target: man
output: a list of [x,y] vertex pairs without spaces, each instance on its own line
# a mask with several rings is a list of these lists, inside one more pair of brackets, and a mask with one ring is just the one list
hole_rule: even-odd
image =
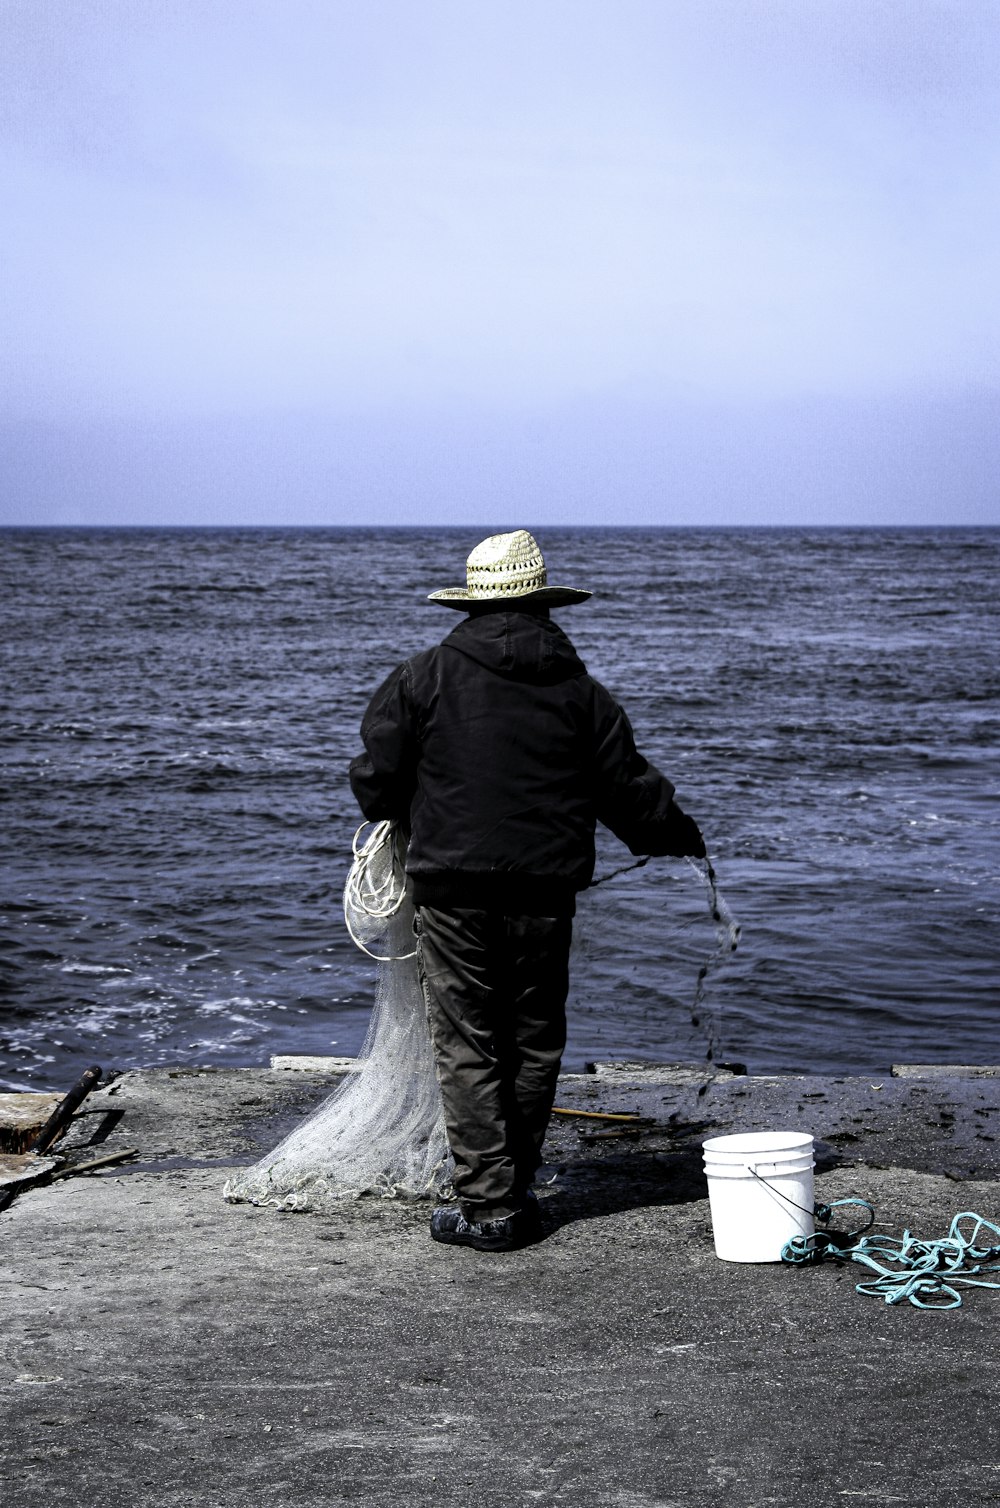
[[361,724],[366,752],[350,765],[351,786],[367,819],[396,819],[408,833],[407,882],[415,908],[418,957],[454,1166],[456,1204],[433,1211],[432,1238],[487,1250],[509,1250],[538,1237],[538,1206],[530,1187],[539,1163],[565,1042],[569,950],[576,895],[593,878],[595,822],[606,824],[636,854],[705,855],[700,829],[675,805],[672,784],[637,752],[628,718],[607,690],[591,677],[548,609],[587,600],[589,591],[549,585],[541,551],[527,530],[487,537],[468,557],[466,587],[435,591],[429,599],[469,613],[441,644],[400,665],[377,691]]

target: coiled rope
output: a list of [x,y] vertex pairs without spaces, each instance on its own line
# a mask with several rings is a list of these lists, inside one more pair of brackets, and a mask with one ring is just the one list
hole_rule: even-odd
[[[793,1236],[782,1249],[781,1260],[790,1265],[816,1265],[827,1259],[856,1262],[869,1268],[877,1275],[856,1285],[857,1293],[882,1297],[886,1304],[894,1305],[906,1301],[921,1309],[950,1309],[962,1306],[961,1289],[972,1287],[1000,1289],[1000,1283],[985,1274],[1000,1274],[1000,1227],[975,1212],[967,1211],[954,1215],[947,1237],[924,1242],[905,1230],[902,1237],[819,1231],[812,1236]],[[835,1207],[849,1204],[862,1205],[870,1211],[871,1219],[863,1229],[867,1231],[874,1218],[874,1208],[864,1200],[850,1199],[815,1208],[816,1218],[825,1223]],[[998,1239],[991,1245],[979,1244],[983,1230]],[[963,1229],[964,1223],[971,1223],[971,1229]]]
[[[384,820],[373,824],[363,823],[356,832],[352,843],[353,861],[345,884],[344,897],[344,913],[347,929],[354,943],[370,957],[381,962],[402,961],[416,956],[416,950],[402,955],[374,953],[358,935],[351,917],[362,917],[377,923],[385,923],[399,912],[405,901],[405,874],[404,861],[398,840],[398,829],[395,823]],[[373,830],[362,843],[361,835],[369,825]]]

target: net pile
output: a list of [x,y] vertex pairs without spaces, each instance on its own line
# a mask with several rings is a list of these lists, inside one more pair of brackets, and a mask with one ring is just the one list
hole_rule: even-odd
[[344,905],[348,928],[355,942],[378,961],[375,1003],[366,1038],[353,1070],[307,1120],[256,1164],[235,1174],[224,1187],[225,1199],[303,1211],[329,1210],[341,1199],[374,1192],[383,1196],[427,1197],[447,1192],[451,1168],[440,1095],[413,943],[413,909],[403,889],[404,851],[397,829],[381,822],[363,844],[355,837],[355,859],[345,888]]

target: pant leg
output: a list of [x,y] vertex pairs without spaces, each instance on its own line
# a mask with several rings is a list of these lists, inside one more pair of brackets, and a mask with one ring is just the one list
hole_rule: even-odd
[[454,1161],[453,1185],[466,1219],[477,1221],[505,1218],[518,1208],[513,1161],[508,1150],[503,1088],[495,1026],[503,1012],[502,979],[496,963],[501,954],[497,919],[485,910],[420,907],[417,912],[418,964],[430,1026],[450,1148]]
[[536,1171],[552,1104],[565,1037],[565,1008],[571,923],[569,918],[510,917],[489,910],[420,908],[418,914],[419,962],[451,1149],[455,1162],[454,1186],[467,1220],[501,1219],[519,1208]]
[[508,1147],[515,1165],[515,1189],[522,1196],[534,1179],[553,1105],[566,1037],[565,1005],[568,992],[568,963],[573,923],[569,917],[510,916],[506,918],[508,987],[513,1006],[513,1037],[504,1088],[509,1085],[507,1115]]

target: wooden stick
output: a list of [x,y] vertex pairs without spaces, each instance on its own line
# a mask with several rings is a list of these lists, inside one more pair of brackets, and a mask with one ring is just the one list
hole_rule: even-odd
[[68,1124],[78,1106],[99,1081],[102,1075],[102,1069],[97,1065],[86,1070],[78,1081],[62,1100],[30,1146],[29,1150],[40,1154],[47,1150]]
[[635,1122],[644,1119],[636,1113],[618,1113],[598,1112],[578,1109],[554,1107],[552,1111],[552,1115],[559,1115],[611,1121],[624,1121]]
[[64,1167],[51,1174],[51,1179],[63,1178],[79,1173],[84,1173],[117,1163],[138,1154],[139,1148],[133,1147],[86,1162]]

